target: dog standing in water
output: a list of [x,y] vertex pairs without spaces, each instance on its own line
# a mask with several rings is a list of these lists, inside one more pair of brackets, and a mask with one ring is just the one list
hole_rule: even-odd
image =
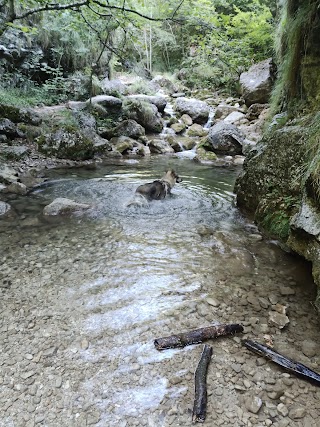
[[161,200],[171,193],[171,189],[174,187],[175,183],[179,183],[183,180],[176,174],[174,170],[168,170],[162,178],[146,184],[140,185],[136,190],[134,199],[127,204],[128,207],[134,205],[139,206],[143,206],[148,205],[148,202],[155,200]]

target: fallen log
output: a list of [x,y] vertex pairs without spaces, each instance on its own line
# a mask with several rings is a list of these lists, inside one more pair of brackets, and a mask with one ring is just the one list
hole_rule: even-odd
[[287,371],[299,377],[307,380],[315,385],[320,386],[320,374],[317,373],[301,363],[295,361],[282,355],[274,350],[270,347],[250,340],[243,340],[242,342],[245,347],[259,355],[263,356],[277,364],[281,366]]
[[206,380],[208,368],[211,359],[212,353],[212,346],[204,345],[203,351],[198,365],[195,374],[195,395],[192,418],[193,422],[199,422],[203,423],[206,417],[207,403],[207,387]]
[[239,324],[221,324],[219,325],[211,326],[191,331],[156,339],[154,342],[154,344],[157,350],[162,350],[166,349],[184,347],[188,345],[200,343],[210,339],[237,333],[238,332],[243,332],[243,326]]

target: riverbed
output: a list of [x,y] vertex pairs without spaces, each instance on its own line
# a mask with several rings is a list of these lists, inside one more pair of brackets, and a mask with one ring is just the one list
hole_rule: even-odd
[[[282,250],[276,241],[265,239],[250,220],[243,218],[235,206],[233,186],[241,167],[218,168],[199,164],[187,158],[155,156],[150,159],[113,160],[95,167],[47,170],[47,182],[33,189],[28,196],[15,196],[10,202],[17,214],[15,219],[1,224],[0,269],[1,317],[0,394],[0,426],[7,427],[43,425],[48,427],[115,426],[191,426],[194,391],[194,373],[202,351],[202,345],[158,352],[152,342],[157,338],[219,323],[242,323],[245,333],[212,341],[213,354],[208,374],[208,404],[206,424],[213,426],[316,426],[320,415],[320,391],[313,385],[292,376],[244,348],[240,339],[249,338],[269,345],[315,370],[320,370],[319,323],[313,304],[315,293],[309,264],[297,257]],[[143,207],[127,206],[138,185],[160,178],[167,168],[174,168],[184,181],[175,186],[170,197]],[[90,205],[91,209],[82,216],[45,219],[42,214],[43,207],[58,197],[65,197]],[[286,310],[289,323],[283,328],[269,320],[277,310]],[[259,409],[253,404],[261,399]]]

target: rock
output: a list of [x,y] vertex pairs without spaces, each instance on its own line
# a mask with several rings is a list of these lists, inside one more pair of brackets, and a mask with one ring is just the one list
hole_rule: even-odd
[[7,203],[2,201],[0,201],[0,218],[3,218],[9,216],[11,214],[12,210],[11,206]]
[[184,123],[178,123],[180,122],[176,123],[175,123],[170,126],[171,128],[172,129],[173,129],[176,134],[183,132],[185,130],[186,126]]
[[191,117],[194,122],[201,124],[206,123],[208,119],[209,115],[209,107],[207,103],[194,98],[189,98],[181,97],[176,100],[175,104],[175,108],[179,113],[183,114],[187,114]]
[[250,396],[245,399],[245,406],[248,411],[252,413],[257,414],[261,408],[262,406],[262,401],[260,397],[256,396]]
[[193,123],[193,121],[191,117],[187,114],[183,114],[180,118],[180,120],[184,123],[185,123],[186,126],[191,126]]
[[170,145],[173,148],[174,152],[181,152],[183,150],[182,145],[178,139],[172,136],[170,136],[166,138],[167,141]]
[[108,139],[114,137],[126,136],[131,138],[135,138],[137,139],[142,136],[145,135],[145,129],[139,124],[134,120],[128,119],[130,120],[125,120],[123,121],[115,127],[111,129],[101,132],[100,133],[101,136]]
[[287,310],[288,306],[280,305],[282,304],[277,303],[273,308],[275,311],[281,314],[287,315],[285,314],[287,314]]
[[42,120],[40,116],[32,109],[21,108],[9,105],[0,104],[0,117],[4,117],[8,119],[15,124],[20,123],[28,124],[37,126],[40,125]]
[[116,150],[122,154],[129,150],[132,150],[135,142],[133,139],[126,136],[119,136],[121,137],[116,137],[111,139],[110,142],[114,148]]
[[291,419],[300,419],[304,417],[305,417],[306,413],[306,408],[302,407],[294,406],[292,408],[292,405],[289,411],[289,414],[288,414]]
[[147,130],[153,132],[160,133],[163,128],[163,121],[159,113],[157,108],[154,104],[134,98],[127,97],[123,104],[123,114],[126,118],[134,120],[141,125]]
[[242,94],[243,97],[247,106],[257,103],[263,104],[268,103],[270,95],[272,90],[274,78],[274,66],[272,61],[273,60],[269,58],[252,66],[248,71],[241,74],[240,78],[240,82]]
[[78,203],[72,200],[65,198],[57,198],[51,203],[44,208],[43,213],[45,216],[68,215],[81,212],[88,210],[91,206],[86,204]]
[[16,125],[10,120],[6,118],[1,118],[0,121],[0,134],[5,135],[7,138],[12,139],[23,136],[23,133],[19,131]]
[[162,139],[153,139],[149,141],[148,145],[150,149],[151,153],[158,154],[167,154],[174,153],[174,149],[172,148],[168,142]]
[[218,159],[215,153],[214,152],[205,150],[202,146],[198,146],[196,150],[196,155],[195,160],[201,162],[199,163],[213,162]]
[[245,117],[250,121],[258,119],[259,115],[261,114],[263,110],[267,109],[269,106],[269,104],[262,104],[257,103],[250,105],[250,106],[247,111]]
[[127,93],[128,90],[125,84],[123,84],[120,80],[116,79],[109,80],[107,77],[100,82],[100,86],[104,94],[118,97],[117,95],[122,94],[120,95]]
[[163,89],[169,94],[173,94],[171,93],[177,92],[178,88],[176,84],[174,83],[168,78],[162,75],[156,75],[151,81],[151,83],[155,85],[155,86]]
[[205,129],[200,125],[195,123],[190,126],[187,131],[187,135],[191,137],[202,137],[206,135],[207,135],[208,131],[209,130]]
[[287,416],[289,412],[287,407],[282,403],[280,403],[279,405],[278,403],[277,409],[280,414],[285,417]]
[[245,114],[242,114],[244,113],[237,111],[233,111],[235,112],[230,113],[224,120],[225,123],[230,124],[234,124],[238,123],[243,119],[245,118]]
[[211,146],[213,151],[217,154],[228,154],[233,155],[238,154],[242,154],[242,144],[244,140],[244,137],[240,131],[233,125],[227,124],[223,122],[219,122],[210,128],[208,135],[206,138],[206,144]]
[[317,355],[318,351],[318,347],[316,343],[312,341],[307,340],[303,340],[301,344],[301,349],[304,355],[308,357],[313,357]]
[[8,160],[12,160],[16,161],[21,159],[25,157],[29,154],[30,154],[30,148],[24,145],[4,145],[4,143],[1,147],[1,153],[2,157]]
[[17,182],[18,178],[18,174],[15,169],[5,164],[0,163],[0,183],[9,184],[15,182]]
[[196,142],[194,138],[186,137],[181,137],[183,138],[179,138],[179,140],[184,150],[191,150],[196,146]]
[[211,297],[207,297],[209,298],[206,298],[206,302],[210,305],[214,307],[219,307],[220,303],[215,299]]
[[[245,160],[245,156],[236,155],[233,160],[233,163],[236,165],[243,165]],[[258,239],[258,238],[257,236],[257,241],[260,240],[262,240],[262,238],[260,235],[260,239]]]
[[112,109],[116,108],[117,109],[121,108],[122,104],[122,100],[116,97],[107,95],[98,95],[86,101],[87,105],[94,104],[92,105],[97,104],[107,109]]
[[269,314],[269,322],[270,324],[278,327],[281,329],[282,329],[290,322],[288,317],[285,315],[274,311],[270,311]]
[[7,186],[5,192],[8,193],[24,195],[27,193],[27,187],[23,184],[19,182],[14,182]]
[[283,286],[281,286],[280,289],[280,294],[284,296],[295,295],[295,293],[296,293],[294,289],[289,287]]
[[130,95],[125,98],[129,99],[136,100],[145,102],[150,103],[156,106],[159,112],[163,112],[167,104],[167,101],[165,97],[156,95],[154,96],[147,95],[141,94],[136,94],[134,95]]

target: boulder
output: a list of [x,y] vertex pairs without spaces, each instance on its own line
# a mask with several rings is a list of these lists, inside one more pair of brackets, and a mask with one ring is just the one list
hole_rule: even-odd
[[14,169],[9,166],[5,164],[0,163],[0,183],[6,184],[10,184],[18,181],[18,173]]
[[120,94],[122,95],[127,93],[128,90],[125,84],[120,81],[121,80],[115,79],[109,80],[108,78],[104,78],[100,83],[101,88],[104,94],[114,96]]
[[249,106],[255,103],[259,103],[263,104],[268,103],[271,93],[273,85],[274,79],[274,66],[271,58],[268,59],[253,65],[248,71],[241,74],[240,78],[240,82],[242,94],[243,97],[247,106]]
[[163,112],[167,104],[167,99],[163,96],[157,95],[151,96],[153,95],[138,94],[134,94],[136,95],[129,95],[128,94],[127,99],[131,99],[150,103],[156,106],[159,112]]
[[0,133],[1,135],[5,135],[7,138],[12,139],[19,137],[23,137],[23,134],[12,121],[7,118],[2,118],[4,119],[0,119]]
[[191,137],[202,137],[208,134],[208,129],[204,129],[201,125],[195,123],[189,127],[187,131],[187,135]]
[[235,112],[230,113],[224,120],[225,123],[232,124],[239,124],[244,118],[247,123],[246,117],[244,113],[237,111],[233,111]]
[[265,110],[269,107],[269,104],[264,104],[254,103],[256,104],[252,104],[248,109],[246,113],[246,118],[250,121],[258,119],[259,115]]
[[233,112],[238,111],[238,108],[234,106],[228,105],[224,103],[220,103],[215,110],[214,114],[214,118],[218,119],[222,119],[228,116],[229,114]]
[[245,138],[239,130],[233,125],[224,123],[225,122],[219,122],[209,129],[208,135],[206,139],[206,144],[210,144],[213,151],[218,154],[229,154],[231,155],[242,154],[242,145]]
[[185,123],[186,126],[191,126],[193,123],[193,121],[191,117],[187,114],[183,114],[180,119],[183,123]]
[[86,101],[87,105],[91,104],[90,103],[94,105],[97,104],[107,109],[117,109],[121,108],[122,104],[122,100],[114,96],[104,95],[98,95]]
[[123,103],[123,115],[128,119],[134,120],[142,126],[147,130],[153,132],[160,133],[163,128],[163,121],[159,113],[157,108],[154,104],[134,98],[127,97]]
[[42,120],[40,116],[33,109],[21,108],[9,105],[4,104],[0,104],[0,117],[6,118],[15,123],[23,123],[37,126],[41,124]]
[[174,150],[166,140],[160,139],[153,139],[151,140],[150,140],[148,145],[150,149],[150,152],[156,154],[167,154],[174,153]]
[[128,150],[132,150],[134,146],[135,140],[129,137],[125,136],[118,136],[120,137],[115,137],[110,140],[110,142],[115,150],[116,150],[122,154],[128,151]]
[[203,124],[207,122],[209,115],[209,110],[210,110],[209,106],[206,102],[193,98],[180,97],[176,99],[175,105],[175,109],[181,114],[188,114],[192,119],[195,123]]
[[156,88],[162,89],[169,94],[170,94],[174,93],[178,91],[178,86],[175,84],[168,78],[162,75],[156,75],[151,81],[152,84],[154,84]]
[[90,209],[90,205],[86,204],[78,203],[72,200],[65,198],[57,198],[43,209],[43,214],[46,216],[70,215],[74,213],[80,213]]
[[217,157],[215,153],[211,151],[207,151],[203,146],[198,146],[196,150],[196,155],[195,160],[201,163],[211,163],[217,160]]
[[27,186],[20,182],[14,182],[7,186],[4,192],[7,193],[17,194],[24,195],[27,193]]
[[1,154],[4,159],[9,160],[19,160],[27,156],[31,151],[29,147],[24,145],[10,145],[2,144],[1,149]]
[[129,119],[123,121],[115,127],[111,129],[105,130],[100,132],[100,135],[104,138],[108,138],[124,136],[137,139],[142,136],[145,135],[145,129],[139,124],[134,120]]
[[186,129],[186,125],[184,123],[176,122],[178,123],[174,123],[169,127],[177,134],[181,133]]

